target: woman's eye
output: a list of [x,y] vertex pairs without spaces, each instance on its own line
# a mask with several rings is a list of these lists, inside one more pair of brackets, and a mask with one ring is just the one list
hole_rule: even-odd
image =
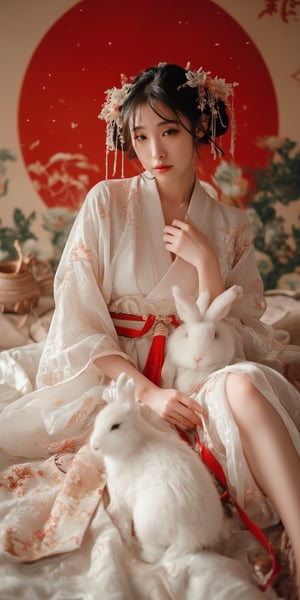
[[165,136],[168,136],[173,135],[177,133],[177,130],[173,128],[172,129],[168,129],[163,132],[164,137]]
[[146,139],[146,136],[144,135],[138,135],[134,137],[135,141],[142,141]]

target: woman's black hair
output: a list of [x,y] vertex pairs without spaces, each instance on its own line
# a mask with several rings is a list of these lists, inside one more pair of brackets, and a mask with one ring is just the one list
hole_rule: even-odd
[[[182,125],[187,129],[182,122],[182,116],[186,117],[190,124],[189,131],[194,139],[195,143],[207,143],[212,142],[211,119],[211,110],[207,102],[203,112],[199,107],[199,95],[198,88],[187,85],[186,70],[175,64],[163,63],[155,67],[150,67],[134,78],[132,87],[122,107],[122,149],[128,151],[130,159],[136,156],[132,148],[129,124],[130,119],[134,119],[138,109],[141,105],[148,104],[161,118],[166,119],[165,115],[159,113],[157,106],[158,103],[168,106]],[[213,140],[227,132],[229,120],[224,103],[220,98],[217,102],[214,124]],[[121,148],[120,140],[116,139],[117,146]],[[203,121],[207,123],[203,129]],[[197,135],[201,131],[201,136]]]

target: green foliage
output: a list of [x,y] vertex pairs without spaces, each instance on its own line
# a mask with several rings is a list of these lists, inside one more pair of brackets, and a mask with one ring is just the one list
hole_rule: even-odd
[[256,170],[254,180],[257,188],[260,192],[264,191],[268,193],[269,199],[277,200],[286,205],[300,198],[300,150],[297,151],[297,143],[288,139],[284,139],[281,146],[277,147],[275,157],[267,163],[266,169],[260,168]]
[[31,224],[36,218],[36,214],[33,210],[27,218],[20,209],[16,208],[13,213],[13,217],[14,227],[2,227],[2,221],[0,218],[0,252],[2,261],[13,259],[15,259],[17,255],[14,245],[15,240],[19,241],[21,245],[29,239],[37,240],[36,235],[31,230]]
[[0,162],[3,162],[9,160],[14,161],[16,158],[15,154],[10,151],[11,150],[5,149],[0,149]]
[[15,155],[9,150],[7,149],[0,149],[0,180],[1,178],[0,185],[0,197],[5,196],[7,195],[9,182],[5,177],[6,169],[4,165],[4,162],[9,160],[11,161],[15,161],[16,159]]
[[51,266],[54,272],[57,266],[66,241],[78,211],[71,211],[63,207],[56,207],[50,209],[42,215],[43,221],[43,228],[50,233],[51,238],[50,239],[54,254],[49,260]]
[[265,289],[273,289],[282,285],[279,280],[284,275],[299,271],[300,261],[300,219],[298,215],[298,221],[292,225],[290,233],[286,231],[284,219],[276,213],[276,204],[279,203],[286,206],[295,201],[300,200],[300,153],[295,142],[285,138],[276,148],[276,152],[265,168],[258,168],[254,174],[254,185],[248,205],[248,212],[253,224],[255,239],[255,247],[259,253],[258,264],[264,283]]

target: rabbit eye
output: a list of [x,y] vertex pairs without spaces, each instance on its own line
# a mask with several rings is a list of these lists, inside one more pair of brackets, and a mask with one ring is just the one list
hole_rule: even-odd
[[119,428],[120,428],[121,424],[122,423],[115,423],[117,424],[113,424],[111,428],[111,431],[115,430]]

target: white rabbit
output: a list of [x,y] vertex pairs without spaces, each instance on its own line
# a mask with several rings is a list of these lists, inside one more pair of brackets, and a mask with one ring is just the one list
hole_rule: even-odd
[[236,359],[245,357],[232,323],[223,320],[228,314],[233,303],[242,296],[242,286],[233,285],[218,296],[209,304],[209,294],[205,291],[200,294],[197,302],[188,296],[177,286],[171,287],[174,298],[177,312],[183,323],[171,332],[167,342],[165,362],[162,373],[162,387],[169,387],[171,383],[179,390],[185,393],[192,393],[196,386],[204,381],[208,375],[214,371],[231,363]]
[[[141,411],[141,405],[135,401],[134,381],[122,373],[114,386],[108,389],[107,399],[108,403],[100,412],[96,418],[93,432],[90,439],[91,449],[102,454],[107,474],[107,485],[110,497],[108,510],[126,542],[137,551],[145,562],[154,562],[162,557],[173,558],[214,546],[221,539],[224,521],[223,510],[217,489],[209,472],[196,452],[170,427],[165,431],[157,429],[144,418]],[[134,546],[132,531],[137,541]]]

